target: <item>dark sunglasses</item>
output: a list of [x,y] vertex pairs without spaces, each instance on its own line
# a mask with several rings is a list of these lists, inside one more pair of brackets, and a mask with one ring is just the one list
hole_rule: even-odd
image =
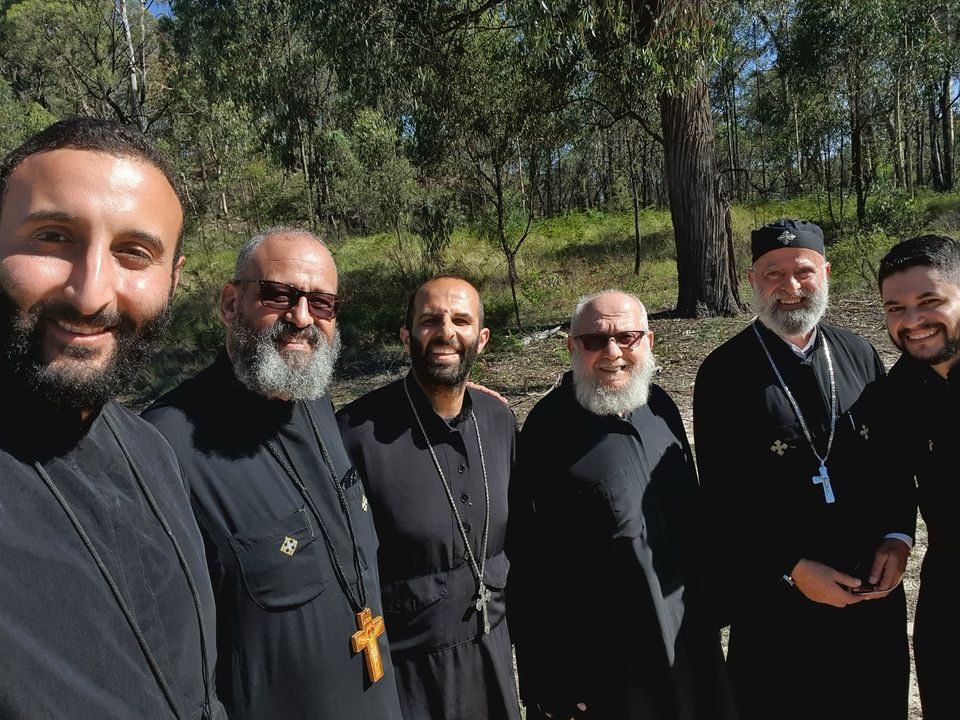
[[638,346],[648,331],[644,330],[633,330],[631,331],[624,331],[613,334],[599,333],[586,333],[574,337],[574,339],[580,341],[585,350],[593,352],[599,351],[605,349],[612,338],[620,348],[627,349],[633,349]]
[[259,283],[259,300],[265,307],[281,310],[291,310],[298,304],[301,297],[306,297],[309,312],[315,318],[321,320],[329,320],[335,318],[342,304],[342,299],[335,294],[319,291],[305,291],[285,283],[267,280],[242,280],[234,284],[251,283]]

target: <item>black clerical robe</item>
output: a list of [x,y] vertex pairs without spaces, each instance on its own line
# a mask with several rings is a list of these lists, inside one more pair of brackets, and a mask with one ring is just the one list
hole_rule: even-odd
[[[11,393],[6,382],[5,410],[0,420],[0,716],[6,720],[150,720],[224,718],[223,709],[213,696],[214,628],[213,599],[205,567],[202,544],[174,452],[155,429],[113,401],[81,423],[77,410],[66,413],[46,407],[27,393]],[[61,494],[119,591],[118,600],[55,493]],[[205,681],[203,638],[209,639]],[[144,647],[155,660],[156,673],[150,668]],[[179,562],[174,543],[180,546],[186,570]],[[162,693],[161,684],[168,686],[172,703]],[[133,626],[141,631],[144,644],[139,644]],[[46,484],[40,469],[50,478],[55,490]],[[121,603],[128,608],[132,622],[123,614]]]
[[[462,412],[448,423],[437,415],[415,380],[408,375],[353,402],[337,413],[345,447],[363,476],[380,540],[379,565],[386,623],[391,636],[391,650],[404,716],[407,720],[499,720],[520,718],[509,633],[504,614],[504,588],[509,565],[503,551],[507,514],[507,491],[515,453],[516,421],[511,411],[499,401],[483,393],[466,391]],[[451,491],[476,559],[480,560],[486,510],[483,471],[477,437],[479,431],[489,490],[490,514],[484,583],[493,594],[487,608],[492,631],[486,635],[476,608],[477,582],[466,556],[464,542],[439,475],[403,390],[406,383]]]
[[695,447],[701,481],[710,510],[709,534],[704,549],[716,574],[713,583],[722,623],[730,625],[728,662],[742,720],[849,718],[854,715],[903,720],[907,715],[908,663],[904,591],[901,585],[888,597],[837,608],[808,600],[784,578],[801,558],[817,561],[866,580],[875,551],[889,532],[914,536],[916,512],[911,488],[871,471],[864,419],[856,403],[866,385],[883,374],[882,362],[869,342],[847,331],[820,324],[811,352],[802,359],[778,336],[757,322],[765,344],[799,407],[821,458],[826,453],[830,431],[830,380],[824,338],[828,344],[833,366],[838,406],[835,435],[826,464],[836,502],[828,503],[823,485],[813,482],[820,465],[751,325],[709,355],[698,372],[694,400]]
[[[341,572],[355,598],[363,591],[374,616],[382,614],[376,567],[377,539],[361,483],[342,446],[329,399],[297,403],[266,399],[246,389],[235,377],[228,357],[223,352],[213,365],[163,397],[143,415],[167,436],[180,458],[207,549],[208,562],[219,614],[217,637],[220,659],[217,668],[218,690],[232,719],[265,720],[319,719],[398,720],[400,715],[393,673],[388,662],[384,663],[385,677],[370,683],[363,653],[353,653],[350,638],[357,629],[355,613],[339,576]],[[267,448],[271,442],[304,488],[322,517],[318,518],[303,492]],[[311,414],[336,471],[332,478],[311,425]],[[358,579],[352,535],[356,540],[361,583]],[[387,656],[386,636],[379,637],[380,653]],[[341,504],[334,482],[341,486],[345,508]],[[327,546],[324,528],[333,545]]]
[[908,483],[915,476],[920,511],[928,529],[928,546],[923,560],[914,627],[913,644],[924,720],[951,720],[957,716],[956,684],[959,676],[954,658],[960,643],[960,621],[956,609],[956,561],[960,554],[960,524],[956,521],[960,500],[960,486],[957,482],[957,443],[960,438],[960,366],[955,366],[945,379],[926,364],[904,354],[887,375],[867,388],[864,400],[870,411],[869,442],[871,456],[877,461],[876,473],[890,474]]
[[566,374],[561,384],[535,406],[524,423],[510,505],[511,513],[508,548],[512,566],[508,587],[509,615],[516,645],[521,695],[528,708],[561,709],[583,701],[587,706],[587,716],[613,720],[722,720],[735,717],[718,634],[710,618],[692,541],[696,523],[697,482],[692,457],[677,407],[662,389],[652,385],[648,403],[623,417],[593,415],[576,402],[571,372]]

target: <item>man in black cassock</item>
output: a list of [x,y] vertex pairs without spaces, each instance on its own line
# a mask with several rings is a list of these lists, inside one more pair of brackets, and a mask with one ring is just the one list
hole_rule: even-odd
[[753,266],[749,274],[757,320],[708,356],[697,374],[694,399],[695,446],[701,482],[711,512],[710,534],[703,551],[715,572],[714,585],[722,623],[730,623],[728,662],[741,718],[749,720],[870,717],[903,720],[907,714],[909,668],[904,593],[900,581],[913,540],[916,512],[912,487],[875,470],[867,444],[870,429],[857,401],[866,385],[884,373],[874,347],[859,336],[819,322],[828,304],[828,271],[821,228],[809,222],[783,219],[752,233]]
[[160,399],[144,416],[164,433],[180,457],[205,542],[219,615],[217,637],[220,659],[217,669],[218,689],[231,717],[255,720],[335,718],[339,720],[400,720],[400,709],[383,624],[377,568],[377,539],[363,486],[342,445],[330,401],[324,394],[339,351],[337,273],[333,258],[320,239],[302,230],[274,228],[249,240],[238,254],[235,278],[222,289],[219,308],[227,328],[226,347],[213,364]]
[[578,718],[604,720],[722,720],[735,717],[718,634],[709,614],[695,552],[697,478],[679,411],[669,396],[651,381],[654,374],[653,339],[643,306],[636,297],[616,290],[582,298],[573,316],[567,344],[572,356],[572,372],[531,410],[521,433],[518,465],[511,494],[508,551],[512,566],[508,587],[511,626],[516,646],[521,694],[530,718]]
[[873,413],[868,442],[881,472],[899,475],[907,482],[916,477],[919,505],[928,530],[928,547],[923,559],[913,636],[917,675],[924,720],[945,720],[957,717],[956,683],[958,674],[954,657],[960,642],[960,626],[955,603],[955,559],[960,553],[960,525],[956,522],[960,493],[957,483],[956,443],[960,435],[960,265],[960,244],[946,236],[924,235],[897,244],[880,262],[878,273],[887,326],[892,341],[903,353],[886,377],[867,387],[865,400]]
[[351,403],[337,414],[345,446],[364,480],[381,544],[379,554],[385,620],[390,632],[392,657],[404,717],[408,720],[519,720],[519,711],[510,639],[504,612],[504,588],[509,567],[503,549],[507,518],[507,490],[515,453],[516,422],[511,410],[488,394],[465,388],[470,369],[489,338],[478,293],[468,282],[451,276],[429,280],[412,295],[400,337],[411,358],[412,369],[406,376]]
[[12,720],[148,720],[225,718],[213,689],[213,599],[205,568],[202,543],[173,450],[152,427],[111,399],[129,391],[156,339],[163,334],[183,258],[179,250],[184,216],[170,165],[141,135],[104,120],[85,118],[58,122],[30,138],[0,161],[0,384],[5,394],[0,426],[0,717]]

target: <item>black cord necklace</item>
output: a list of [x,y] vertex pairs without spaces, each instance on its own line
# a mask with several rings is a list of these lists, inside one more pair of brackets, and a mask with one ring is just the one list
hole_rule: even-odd
[[357,594],[355,595],[343,567],[340,557],[320,511],[303,481],[273,440],[266,441],[265,446],[295,486],[316,520],[333,565],[336,577],[355,615],[358,629],[351,637],[351,646],[355,653],[363,652],[371,682],[376,682],[385,675],[377,638],[384,633],[384,622],[382,616],[374,617],[367,603],[366,588],[363,580],[359,544],[342,485],[339,481],[335,466],[323,440],[315,419],[308,405],[303,403],[316,441],[347,524],[352,547],[354,567],[357,577]]
[[[53,479],[39,461],[35,461],[33,467],[54,496],[71,523],[110,589],[115,600],[130,628],[162,693],[174,716],[178,720],[186,718],[179,706],[171,688],[131,609],[112,575],[79,519]],[[103,420],[115,439],[132,472],[138,488],[173,546],[180,566],[190,590],[198,620],[201,658],[204,686],[204,718],[213,718],[213,702],[212,679],[209,664],[208,643],[202,617],[202,609],[196,584],[179,543],[116,429],[104,411]]]

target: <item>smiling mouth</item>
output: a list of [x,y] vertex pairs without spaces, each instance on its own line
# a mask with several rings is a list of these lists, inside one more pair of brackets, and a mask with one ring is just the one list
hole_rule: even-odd
[[797,297],[795,296],[789,296],[791,297],[778,298],[777,303],[782,306],[786,306],[790,307],[799,305],[804,302],[806,298],[802,296]]
[[57,335],[62,339],[68,342],[77,343],[93,342],[113,333],[116,325],[90,325],[70,323],[60,319],[52,318],[48,318],[49,323],[53,326]]
[[901,337],[906,340],[912,342],[919,342],[934,336],[939,333],[939,328],[935,327],[923,327],[916,330],[907,332],[902,332]]

